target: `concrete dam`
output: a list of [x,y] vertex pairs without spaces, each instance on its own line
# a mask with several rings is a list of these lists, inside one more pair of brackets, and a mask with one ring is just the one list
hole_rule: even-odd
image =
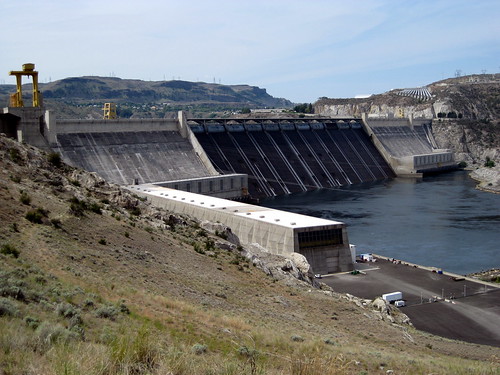
[[323,188],[331,188],[395,177],[394,172],[371,141],[358,120],[300,120],[296,119],[274,120],[215,120],[192,119],[187,122],[216,170],[222,174],[231,173],[243,173],[249,176],[249,190],[251,195],[259,197],[269,197]]
[[[323,188],[330,188],[390,178],[402,174],[417,174],[427,170],[440,170],[453,164],[451,153],[436,150],[431,131],[427,132],[427,123],[416,132],[413,120],[383,121],[371,128],[365,119],[292,118],[244,119],[186,119],[182,111],[176,119],[119,119],[108,117],[102,120],[60,120],[44,109],[37,85],[38,74],[31,63],[23,65],[23,70],[9,73],[17,76],[17,92],[11,96],[10,106],[0,112],[0,132],[7,136],[46,150],[59,152],[66,163],[96,173],[109,182],[120,185],[171,211],[190,215],[198,219],[221,223],[229,226],[243,244],[257,244],[276,254],[290,255],[297,252],[306,258],[316,273],[329,273],[353,270],[354,247],[349,244],[345,223],[268,209],[235,201],[253,197],[268,197]],[[25,107],[22,98],[21,76],[33,77],[33,107]]]
[[320,118],[290,119],[186,119],[182,111],[176,120],[130,119],[102,120],[59,120],[41,108],[9,108],[0,115],[0,132],[32,145],[61,153],[63,160],[69,164],[96,173],[108,181],[125,187],[172,211],[191,215],[201,220],[215,220],[229,226],[244,244],[257,243],[275,253],[283,255],[297,253],[304,255],[317,273],[323,274],[351,270],[353,266],[353,256],[344,222],[320,221],[279,211],[273,211],[242,203],[230,203],[225,199],[242,200],[250,194],[255,197],[266,197],[324,188],[332,188],[390,178],[400,174],[417,175],[428,170],[439,170],[453,164],[451,153],[434,149],[429,120],[423,126],[403,120],[367,123],[365,119],[332,119]]

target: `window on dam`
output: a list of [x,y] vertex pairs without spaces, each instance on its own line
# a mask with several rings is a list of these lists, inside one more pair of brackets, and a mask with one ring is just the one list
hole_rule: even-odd
[[331,229],[298,233],[299,248],[302,249],[316,247],[322,247],[332,245],[338,245],[343,243],[342,229],[340,228],[338,229]]

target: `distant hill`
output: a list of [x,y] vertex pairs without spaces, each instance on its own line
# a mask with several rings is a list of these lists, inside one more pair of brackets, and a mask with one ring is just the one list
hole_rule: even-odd
[[[290,108],[293,104],[288,100],[274,97],[268,94],[265,89],[254,86],[244,85],[225,85],[212,83],[183,81],[179,80],[165,81],[147,81],[106,77],[87,76],[68,78],[40,85],[46,107],[63,113],[62,117],[77,118],[97,118],[102,117],[101,105],[106,102],[113,102],[117,104],[120,117],[165,117],[168,112],[175,112],[179,109],[204,112],[227,110],[238,110],[244,108]],[[0,85],[0,102],[8,104],[8,94],[15,92],[15,85]],[[31,85],[27,84],[23,88],[26,97],[29,97]]]

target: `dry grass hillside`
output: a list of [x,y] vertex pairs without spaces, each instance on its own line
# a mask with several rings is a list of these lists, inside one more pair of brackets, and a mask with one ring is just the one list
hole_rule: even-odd
[[293,265],[283,259],[236,246],[224,240],[225,233],[220,225],[216,235],[205,229],[205,224],[151,206],[116,186],[110,186],[94,175],[62,164],[57,154],[47,154],[0,136],[0,375],[41,374],[342,374],[498,374],[500,370],[500,349],[452,341],[420,332],[403,322],[405,317],[392,309],[377,311],[369,302],[336,293],[324,285],[316,288],[294,276],[302,276]]

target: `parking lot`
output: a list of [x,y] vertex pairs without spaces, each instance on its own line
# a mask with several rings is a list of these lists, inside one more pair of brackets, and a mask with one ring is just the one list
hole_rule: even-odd
[[400,310],[409,316],[415,328],[446,337],[476,343],[496,346],[500,346],[500,288],[493,285],[476,281],[456,275],[452,275],[397,261],[391,261],[383,258],[375,257],[375,262],[357,263],[354,267],[361,273],[355,274],[348,273],[325,276],[321,281],[330,286],[337,292],[348,293],[361,298],[373,299],[387,293],[398,291],[402,292],[407,305]]

